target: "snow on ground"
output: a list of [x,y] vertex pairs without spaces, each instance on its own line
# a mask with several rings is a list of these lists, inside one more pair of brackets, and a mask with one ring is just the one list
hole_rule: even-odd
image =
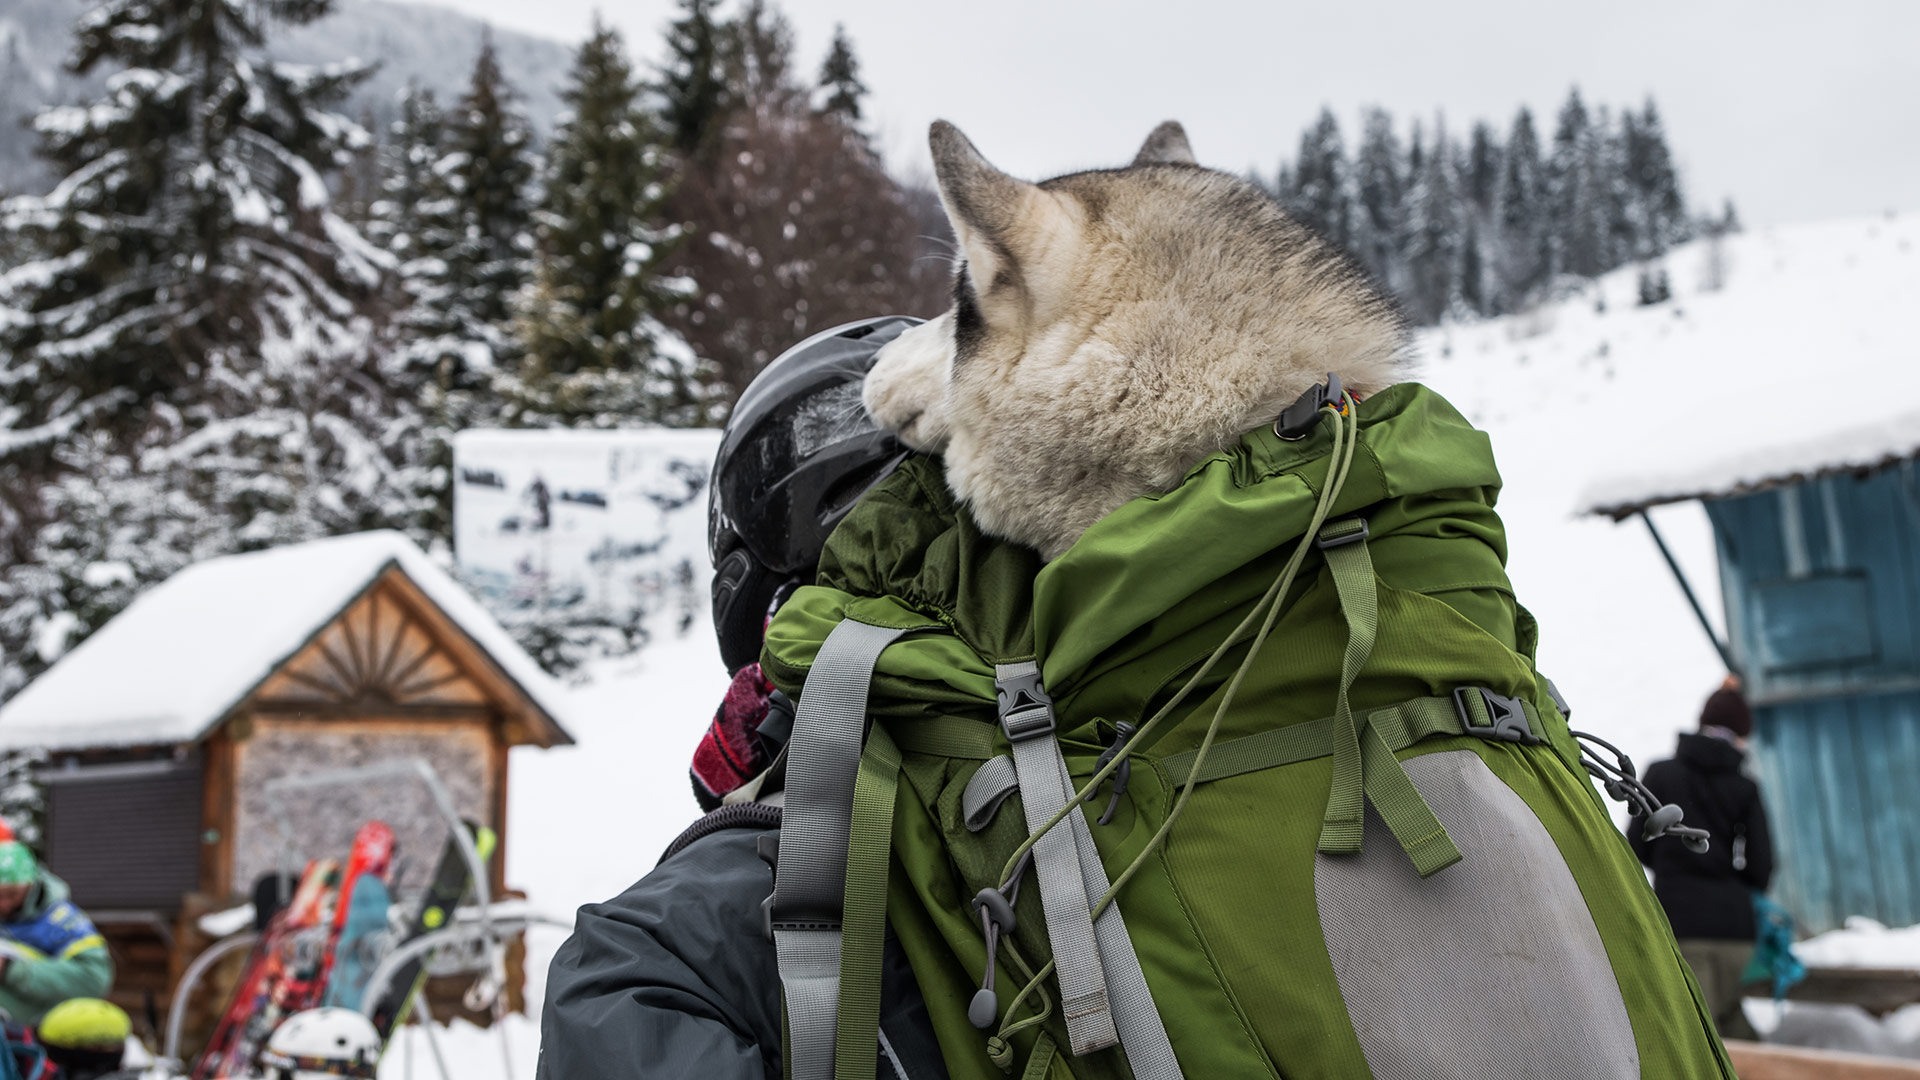
[[[1909,1005],[1878,1019],[1857,1006],[1816,1003],[1751,1000],[1745,1006],[1750,1021],[1770,1040],[1808,1047],[1920,1059],[1920,1005]],[[1843,927],[1795,944],[1795,954],[1808,966],[1920,970],[1920,927],[1889,928],[1869,918],[1851,916]]]
[[1870,918],[1855,916],[1847,918],[1844,927],[1796,943],[1794,952],[1803,962],[1812,967],[1884,968],[1902,968],[1920,970],[1920,926],[1890,928]]
[[[1594,482],[1654,463],[1725,457],[1690,436],[1696,414],[1720,409],[1723,396],[1740,400],[1754,430],[1791,443],[1804,410],[1847,408],[1846,390],[1865,389],[1879,400],[1920,401],[1920,366],[1897,362],[1912,351],[1901,300],[1920,292],[1920,218],[1911,216],[1763,230],[1727,243],[1728,286],[1711,294],[1696,287],[1706,251],[1694,244],[1666,260],[1678,298],[1651,308],[1634,307],[1634,272],[1612,274],[1586,295],[1501,320],[1435,330],[1422,335],[1423,378],[1491,434],[1506,483],[1500,508],[1509,530],[1513,584],[1542,625],[1541,664],[1574,703],[1576,724],[1616,741],[1642,765],[1670,752],[1675,732],[1688,728],[1724,670],[1642,526],[1578,516],[1581,497]],[[636,657],[598,669],[565,709],[579,746],[548,751],[515,749],[511,782],[509,876],[544,911],[565,916],[580,904],[609,898],[644,873],[696,813],[685,765],[726,683],[704,612],[688,634],[659,641]],[[1697,504],[1654,513],[1717,624],[1721,612],[1710,531]],[[460,1080],[501,1076],[498,1042],[474,1029],[455,1029],[441,1038]],[[533,932],[528,996],[538,1002],[559,931]],[[508,1033],[516,1078],[529,1077],[535,1056],[534,1023],[515,1020]],[[399,1078],[404,1045],[390,1055],[382,1077]],[[1920,936],[1902,960],[1920,966]],[[687,514],[679,527],[702,529],[699,514]],[[1733,387],[1772,386],[1761,398]],[[1771,446],[1773,438],[1756,435],[1745,447]]]

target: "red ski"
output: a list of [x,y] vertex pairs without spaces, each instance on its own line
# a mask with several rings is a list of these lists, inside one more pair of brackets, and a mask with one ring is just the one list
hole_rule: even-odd
[[270,1010],[275,992],[288,971],[289,954],[299,933],[322,925],[330,915],[340,880],[340,867],[336,860],[316,860],[308,864],[290,902],[272,918],[255,947],[215,1032],[192,1070],[193,1080],[216,1080],[247,1075],[258,1050],[272,1029],[271,1023],[263,1029],[257,1022]]

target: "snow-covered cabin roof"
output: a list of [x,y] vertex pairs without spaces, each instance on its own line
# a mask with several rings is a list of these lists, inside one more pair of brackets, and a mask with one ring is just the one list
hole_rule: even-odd
[[566,695],[462,586],[397,531],[374,531],[213,559],[194,565],[149,590],[0,709],[0,749],[35,747],[53,750],[190,743],[204,737],[392,570],[399,572],[541,715],[530,717],[541,745],[572,742],[561,725]]
[[[1725,245],[1726,288],[1711,292],[1692,279],[1710,263],[1711,245],[1700,241],[1666,258],[1678,288],[1674,302],[1599,316],[1561,309],[1560,339],[1590,339],[1588,363],[1607,369],[1604,381],[1564,376],[1587,399],[1579,413],[1602,424],[1563,425],[1557,437],[1582,441],[1605,466],[1585,474],[1577,505],[1580,512],[1618,518],[1661,504],[1742,494],[1834,474],[1874,471],[1920,454],[1920,351],[1906,314],[1920,285],[1920,217],[1909,214],[1760,231],[1731,238]],[[1536,368],[1555,370],[1543,342]],[[1614,274],[1617,285],[1632,286],[1633,269]],[[1567,326],[1577,315],[1586,327]]]
[[[1586,512],[1618,519],[1654,505],[1743,494],[1837,474],[1871,472],[1920,457],[1920,411],[1862,418],[1847,405],[1824,419],[1820,434],[1793,439],[1792,433],[1768,423],[1755,423],[1750,416],[1731,417],[1716,436],[1705,442],[1691,435],[1687,442],[1717,448],[1718,452],[1696,462],[1677,457],[1667,470],[1611,477],[1589,487],[1584,498]],[[1892,404],[1912,405],[1910,398]],[[1868,413],[1887,411],[1884,405]]]

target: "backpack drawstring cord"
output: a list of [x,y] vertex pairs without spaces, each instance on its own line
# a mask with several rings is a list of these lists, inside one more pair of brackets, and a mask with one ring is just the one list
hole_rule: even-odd
[[[1130,758],[1120,761],[1117,770],[1113,775],[1109,803],[1097,822],[1100,826],[1109,824],[1118,809],[1121,797],[1129,786],[1132,768]],[[1096,769],[1123,753],[1126,745],[1137,732],[1136,726],[1129,721],[1122,720],[1116,724],[1114,742],[1104,751],[1096,762]]]
[[[1358,440],[1357,408],[1351,395],[1341,391],[1338,399],[1322,406],[1335,415],[1328,477],[1304,535],[1275,582],[1179,691],[1136,731],[1115,746],[1075,795],[1014,850],[1003,871],[1002,894],[1018,885],[1019,877],[1030,863],[1030,850],[1045,834],[1084,804],[1123,763],[1129,763],[1132,749],[1178,707],[1258,620],[1249,650],[1231,678],[1207,728],[1181,792],[1157,831],[1091,910],[1098,919],[1128,881],[1161,846],[1189,800],[1220,725],[1279,616],[1283,601],[1345,484]],[[1050,958],[1019,991],[1006,1010],[1007,1018],[992,1041],[1004,1046],[1009,1038],[1045,1020],[1046,1012],[1017,1021],[1012,1018],[1026,999],[1056,967]],[[992,954],[990,945],[988,980],[983,992],[991,992]]]
[[[1610,742],[1594,734],[1568,729],[1580,749],[1581,763],[1588,773],[1601,781],[1608,796],[1644,816],[1643,837],[1648,840],[1670,835],[1680,839],[1693,854],[1705,854],[1710,848],[1710,835],[1706,830],[1682,825],[1683,810],[1675,804],[1664,803],[1639,779],[1631,759]],[[1589,744],[1596,744],[1612,753],[1616,761],[1610,764],[1593,753]]]

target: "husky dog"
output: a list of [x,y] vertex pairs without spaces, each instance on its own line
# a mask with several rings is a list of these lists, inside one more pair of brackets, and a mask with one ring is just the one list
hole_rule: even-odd
[[1172,121],[1155,129],[1129,168],[1068,174],[1035,185],[997,171],[958,129],[943,121],[933,124],[930,139],[940,194],[959,246],[953,308],[883,348],[865,386],[865,404],[876,421],[916,448],[944,454],[948,482],[985,530],[1057,558],[1093,523],[1138,495],[1168,491],[1199,461],[1266,423],[1330,371],[1357,393],[1373,392],[1404,378],[1406,331],[1396,306],[1348,256],[1287,215],[1253,183],[1196,166],[1184,130]]

